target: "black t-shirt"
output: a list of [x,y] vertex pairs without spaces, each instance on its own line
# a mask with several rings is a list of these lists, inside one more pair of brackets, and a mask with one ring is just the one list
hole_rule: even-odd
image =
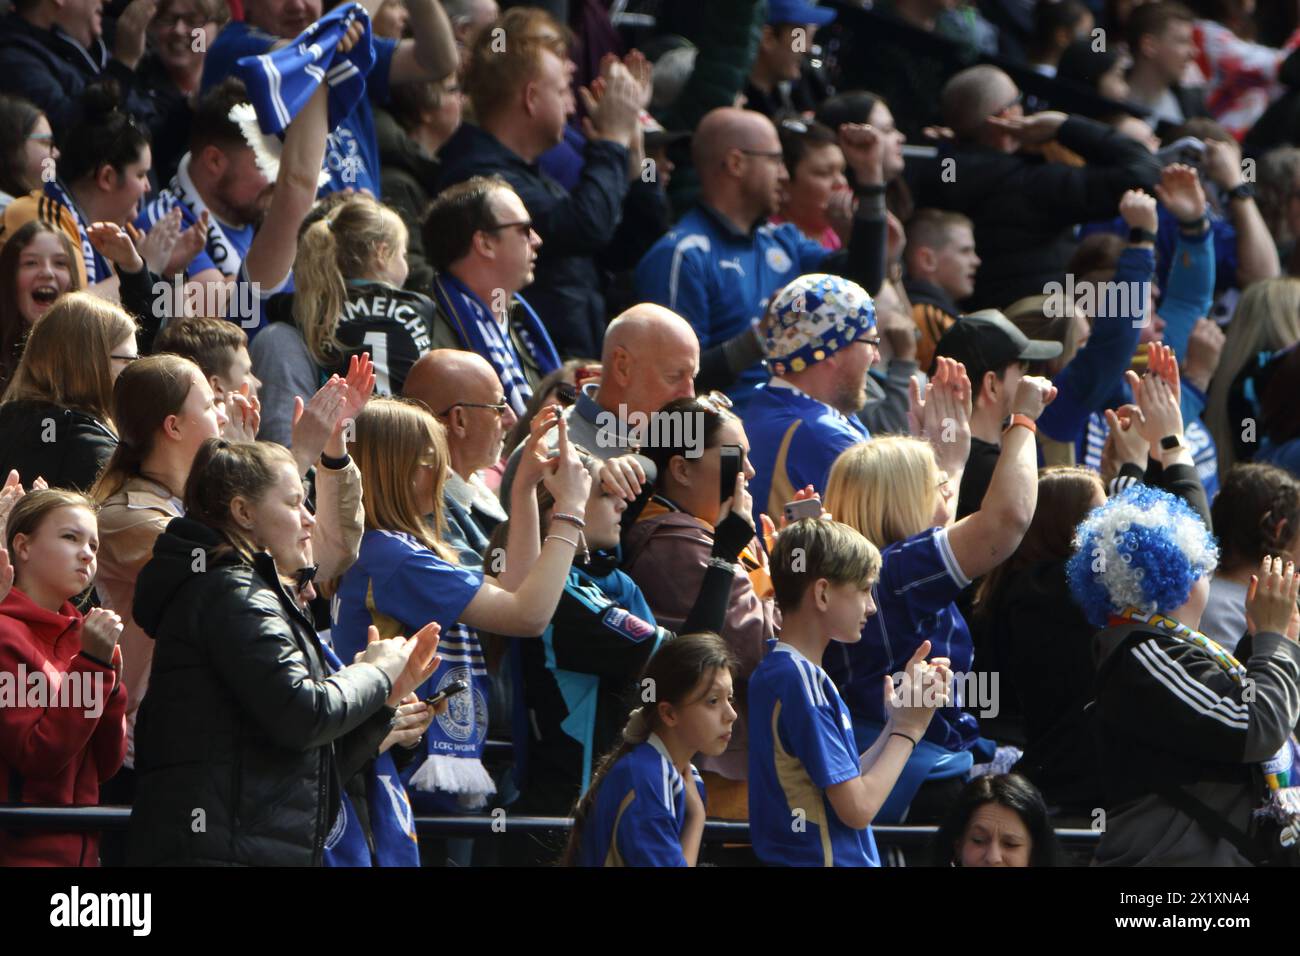
[[989,485],[1000,454],[1000,445],[984,441],[978,438],[972,437],[970,451],[961,482],[956,516],[958,520],[978,511]]

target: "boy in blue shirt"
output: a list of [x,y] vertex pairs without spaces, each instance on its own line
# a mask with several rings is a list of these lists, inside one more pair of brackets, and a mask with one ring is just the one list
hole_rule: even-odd
[[751,837],[755,853],[767,865],[812,866],[880,866],[870,826],[938,707],[946,702],[951,680],[946,659],[924,662],[931,643],[923,641],[909,662],[897,691],[888,675],[883,690],[890,704],[890,719],[870,749],[858,755],[850,715],[835,685],[820,665],[830,641],[858,641],[865,621],[875,610],[870,591],[880,571],[880,552],[864,537],[842,523],[810,518],[796,522],[780,534],[770,560],[772,582],[783,619],[781,635],[754,673],[749,684],[749,801]]

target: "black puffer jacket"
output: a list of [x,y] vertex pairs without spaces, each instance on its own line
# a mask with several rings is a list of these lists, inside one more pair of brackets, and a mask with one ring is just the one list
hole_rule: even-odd
[[131,819],[128,858],[131,865],[321,865],[325,840],[339,813],[341,787],[375,752],[390,727],[394,711],[384,704],[392,686],[381,670],[370,665],[345,669],[331,676],[313,625],[279,582],[270,555],[258,554],[251,565],[223,544],[224,539],[210,528],[184,517],[171,521],[138,579],[134,602],[135,619],[156,642],[150,686],[139,711],[136,729],[138,792]]
[[18,469],[24,487],[30,488],[36,478],[43,476],[51,488],[64,488],[88,491],[118,443],[117,437],[104,423],[87,412],[59,406],[50,402],[22,400],[0,405],[0,475],[7,475],[11,469]]

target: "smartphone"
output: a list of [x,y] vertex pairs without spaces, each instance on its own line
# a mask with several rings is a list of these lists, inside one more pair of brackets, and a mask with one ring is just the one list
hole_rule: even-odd
[[818,497],[787,502],[784,507],[784,515],[787,523],[791,524],[805,518],[819,518],[822,512],[822,503]]
[[720,502],[733,497],[737,475],[740,473],[743,450],[740,445],[722,445],[720,449],[721,457],[720,482]]
[[433,707],[450,697],[468,690],[469,686],[466,682],[460,680],[456,680],[449,683],[441,690],[433,696],[422,701],[430,707]]

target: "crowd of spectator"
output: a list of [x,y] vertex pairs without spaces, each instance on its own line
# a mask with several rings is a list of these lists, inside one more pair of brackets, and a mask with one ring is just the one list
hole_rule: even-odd
[[[1300,571],[1300,12],[1207,0],[532,0],[10,0],[0,22],[0,478],[0,804],[130,806],[126,833],[0,828],[0,865],[1118,866],[1300,864]],[[416,816],[504,814],[551,821],[474,838],[416,833]],[[931,825],[927,851],[877,846],[872,824]],[[748,840],[706,844],[706,820],[747,822]],[[1099,842],[1062,846],[1055,831],[1101,820]]]

